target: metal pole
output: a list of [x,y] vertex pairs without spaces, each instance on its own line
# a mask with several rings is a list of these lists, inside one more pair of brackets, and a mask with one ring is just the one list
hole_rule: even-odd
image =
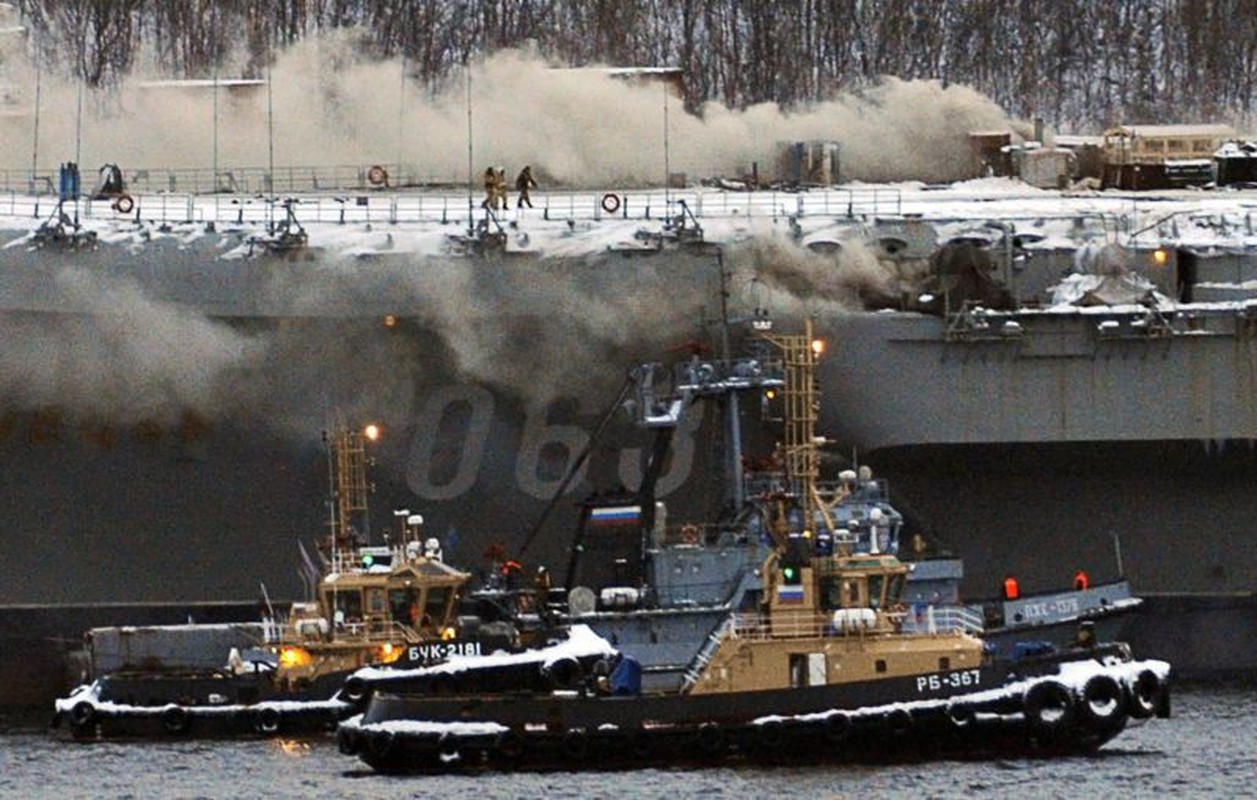
[[35,183],[37,175],[37,166],[41,99],[42,69],[41,62],[36,55],[36,79],[33,130],[32,155],[32,162],[30,184],[32,194],[35,193]]
[[273,122],[273,88],[271,59],[268,57],[267,72],[267,110],[268,132],[268,187],[270,196],[268,203],[268,232],[274,232],[274,206],[275,200]]
[[665,218],[669,217],[671,208],[670,191],[670,159],[669,136],[668,99],[668,82],[662,82],[663,90],[663,137],[665,174],[664,178],[665,188]]
[[473,123],[472,100],[472,76],[469,58],[465,63],[466,71],[467,140],[467,175],[468,217],[468,236],[474,235],[474,219],[473,178],[474,174],[473,159]]

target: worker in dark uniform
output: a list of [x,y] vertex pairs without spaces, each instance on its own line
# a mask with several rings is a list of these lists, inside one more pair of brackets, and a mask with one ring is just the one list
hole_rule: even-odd
[[516,181],[515,186],[518,193],[517,208],[521,208],[526,204],[529,208],[533,207],[529,193],[531,188],[536,188],[537,184],[532,174],[530,165],[525,165],[518,175]]
[[493,167],[488,167],[485,172],[483,179],[486,198],[482,202],[482,208],[492,210],[496,209],[497,197],[497,177],[496,172]]
[[537,571],[535,582],[536,603],[538,612],[544,616],[548,616],[548,603],[550,590],[552,585],[549,573],[545,566],[540,566]]

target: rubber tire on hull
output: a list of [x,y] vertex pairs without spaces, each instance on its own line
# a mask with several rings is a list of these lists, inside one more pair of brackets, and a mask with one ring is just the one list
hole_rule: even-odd
[[827,740],[832,744],[840,744],[846,741],[851,732],[852,722],[849,716],[841,712],[833,714],[825,720],[824,726]]
[[1024,712],[1034,734],[1039,738],[1053,740],[1065,733],[1073,723],[1075,712],[1075,706],[1072,694],[1066,686],[1058,682],[1049,680],[1036,683],[1026,692],[1023,702]]
[[396,735],[389,731],[376,731],[367,738],[366,746],[374,759],[381,762],[387,761],[393,755],[397,748]]
[[1136,719],[1149,719],[1156,713],[1159,703],[1159,696],[1162,690],[1160,678],[1151,669],[1146,669],[1139,672],[1129,688],[1128,705],[1130,716]]
[[907,734],[912,729],[914,722],[911,712],[907,709],[903,708],[897,708],[886,713],[883,719],[883,723],[888,731],[895,736],[902,736]]
[[85,701],[81,701],[73,706],[69,713],[69,719],[74,727],[80,729],[88,727],[95,721],[96,711],[95,707],[91,702]]
[[341,691],[347,701],[355,705],[365,699],[368,689],[366,682],[362,677],[354,676],[347,679]]
[[698,750],[706,756],[715,756],[723,754],[726,748],[726,735],[724,729],[714,723],[708,722],[700,725],[694,735],[694,742]]
[[563,753],[568,760],[579,763],[584,761],[588,758],[590,750],[590,743],[588,734],[583,730],[570,730],[564,735],[563,744]]
[[358,744],[356,732],[348,728],[340,728],[337,732],[337,743],[338,751],[343,755],[352,756],[358,754]]
[[253,718],[253,730],[264,736],[273,736],[279,732],[279,711],[273,708],[258,709],[257,713]]
[[498,735],[494,747],[496,754],[500,757],[509,761],[517,760],[523,755],[525,748],[525,741],[522,735],[514,731],[508,730]]
[[1127,713],[1125,693],[1116,679],[1106,674],[1098,674],[1089,679],[1083,687],[1081,700],[1078,704],[1079,716],[1089,728],[1106,730],[1123,727],[1127,718]]
[[190,716],[188,712],[185,708],[178,706],[173,706],[163,711],[160,717],[163,728],[169,733],[177,735],[186,733],[190,727]]
[[976,710],[971,704],[953,701],[948,704],[946,711],[947,720],[952,727],[958,729],[967,727],[974,722],[976,714]]

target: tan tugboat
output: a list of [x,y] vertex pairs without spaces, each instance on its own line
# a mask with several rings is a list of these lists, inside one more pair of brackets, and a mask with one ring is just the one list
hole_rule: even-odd
[[[1168,663],[1133,660],[1125,644],[1080,641],[1075,648],[1016,659],[992,659],[980,638],[958,629],[907,628],[902,596],[909,568],[873,542],[844,538],[830,513],[846,491],[820,489],[814,368],[817,356],[809,327],[804,336],[770,337],[781,356],[774,365],[763,357],[704,369],[704,382],[737,382],[751,374],[778,373],[785,407],[780,485],[748,497],[747,534],[767,536],[772,550],[762,567],[763,589],[758,607],[749,613],[733,610],[695,657],[679,689],[643,689],[641,667],[629,648],[622,648],[605,667],[560,689],[502,692],[476,680],[498,669],[494,656],[462,658],[392,679],[380,669],[364,714],[342,721],[338,734],[339,749],[386,773],[494,769],[570,769],[719,763],[727,760],[789,762],[908,760],[941,757],[1045,756],[1093,751],[1121,732],[1129,719],[1169,715]],[[653,405],[661,417],[674,414],[695,392],[692,363],[678,368],[678,397]],[[457,674],[451,692],[422,691],[425,676]]]
[[[470,633],[460,629],[457,615],[471,576],[443,562],[437,539],[424,539],[421,516],[397,512],[398,527],[380,545],[365,544],[368,521],[367,445],[377,434],[372,426],[360,431],[341,425],[327,435],[331,498],[330,532],[320,547],[321,570],[310,558],[310,567],[319,572],[313,601],[294,603],[287,615],[244,628],[257,637],[250,646],[216,649],[223,626],[184,626],[96,629],[88,634],[89,658],[96,673],[93,679],[57,701],[54,725],[81,739],[183,735],[212,736],[289,733],[333,729],[348,706],[335,696],[348,673],[367,665],[393,662],[405,654],[409,663],[435,663],[453,654],[477,654],[485,641],[500,644],[512,640],[511,626],[487,624]],[[208,665],[186,657],[188,651],[210,651]]]

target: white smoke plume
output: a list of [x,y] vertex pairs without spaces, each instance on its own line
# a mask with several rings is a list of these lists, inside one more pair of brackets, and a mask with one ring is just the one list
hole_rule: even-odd
[[216,147],[219,166],[267,167],[272,154],[277,167],[404,163],[421,176],[443,181],[467,179],[469,139],[473,174],[494,163],[513,170],[529,162],[549,185],[624,186],[662,183],[666,171],[687,173],[692,179],[714,176],[742,177],[755,165],[770,175],[784,142],[810,140],[839,142],[843,180],[947,180],[963,176],[969,167],[968,131],[1010,128],[1013,124],[992,100],[963,86],[886,78],[876,86],[787,114],[769,103],[737,111],[710,102],[693,116],[660,84],[625,82],[605,70],[556,69],[528,51],[502,51],[472,66],[470,80],[454,75],[443,90],[432,93],[405,75],[402,61],[377,61],[356,53],[351,32],[308,39],[280,54],[270,74],[270,86],[219,89],[217,111],[210,88],[154,88],[151,76],[135,76],[109,95],[88,93],[80,105],[80,88],[43,75],[37,143],[32,113],[7,117],[0,124],[4,168],[29,169],[36,148],[41,171],[77,156],[86,173],[107,162],[138,168],[211,168]]
[[[213,420],[248,414],[304,435],[334,407],[406,419],[426,388],[453,378],[487,383],[537,403],[563,394],[606,394],[630,361],[695,338],[715,314],[717,269],[710,255],[550,260],[521,264],[427,258],[392,269],[342,259],[318,264],[320,281],[278,277],[268,291],[294,308],[316,308],[330,297],[392,296],[402,317],[419,322],[392,337],[381,336],[378,319],[351,319],[336,327],[294,320],[259,330],[232,326],[145,296],[140,289],[67,267],[53,290],[81,316],[38,317],[5,316],[0,322],[0,395],[23,408],[57,406],[80,418],[171,423],[187,410]],[[625,83],[600,70],[560,70],[528,52],[502,52],[473,67],[470,84],[472,162],[476,173],[486,164],[533,165],[545,185],[639,185],[663,182],[666,110],[669,170],[701,175],[743,175],[752,163],[769,166],[784,141],[838,141],[846,180],[948,179],[968,169],[968,130],[1008,127],[1004,113],[988,99],[963,87],[896,80],[788,115],[768,105],[738,111],[709,104],[693,117],[659,85]],[[431,95],[404,76],[401,62],[369,60],[354,53],[351,34],[305,41],[279,56],[266,87],[220,90],[217,112],[205,89],[152,88],[138,75],[112,95],[86,95],[78,115],[80,88],[43,76],[38,148],[40,168],[77,157],[88,176],[96,166],[209,168],[217,142],[219,165],[266,166],[272,143],[277,167],[408,162],[421,174],[457,182],[468,171],[468,83],[460,78]],[[728,261],[740,275],[756,274],[773,312],[787,315],[896,295],[899,278],[856,245],[845,248],[840,262],[779,241],[732,249]],[[0,118],[1,163],[10,170],[30,169],[34,116]],[[755,304],[742,287],[734,286],[734,301]]]

